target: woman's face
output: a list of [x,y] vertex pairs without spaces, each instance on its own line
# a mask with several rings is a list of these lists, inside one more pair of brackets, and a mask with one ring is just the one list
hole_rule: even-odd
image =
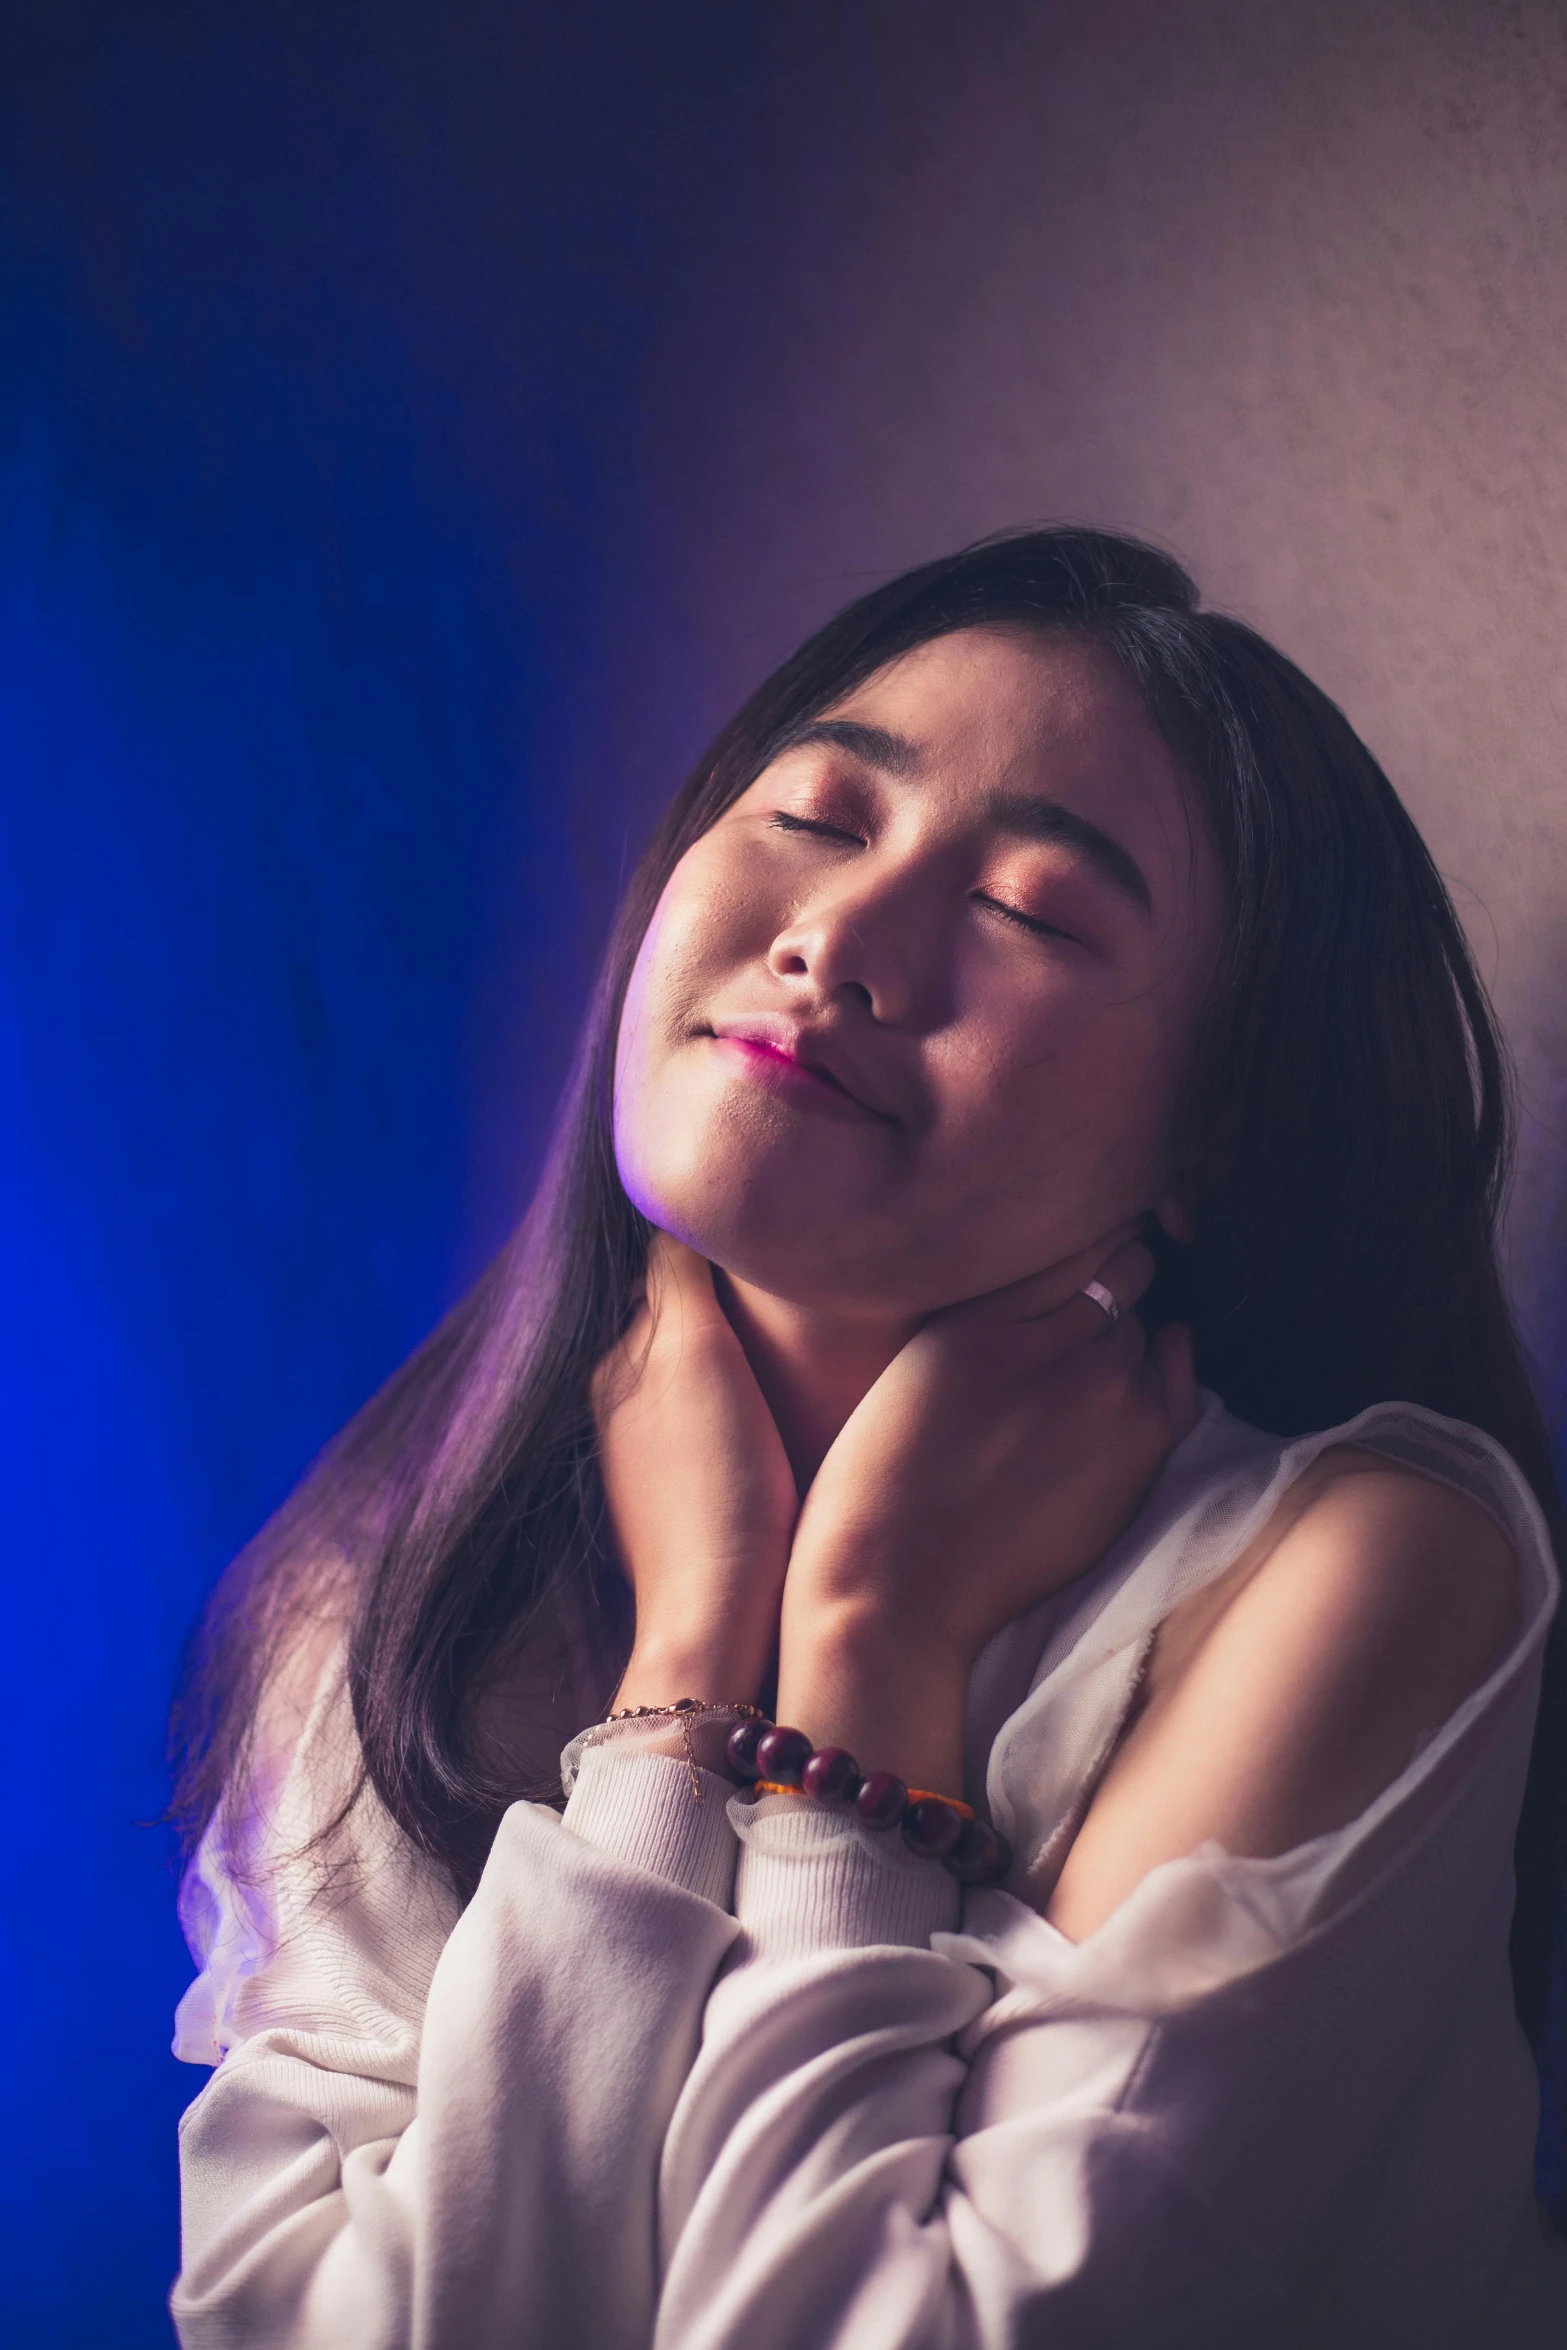
[[1174,1158],[1174,1120],[1223,913],[1217,860],[1188,786],[1113,655],[1072,639],[986,626],[941,637],[890,663],[832,707],[770,765],[674,869],[637,958],[620,1027],[614,1104],[617,1159],[628,1193],[648,1218],[738,1278],[798,1305],[915,1316],[1032,1274],[1151,1207],[1179,1229],[1182,1173]]

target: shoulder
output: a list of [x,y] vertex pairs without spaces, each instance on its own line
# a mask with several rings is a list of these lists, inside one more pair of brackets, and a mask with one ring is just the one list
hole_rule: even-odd
[[1415,1740],[1437,1728],[1490,1667],[1517,1621],[1517,1563],[1511,1541],[1487,1511],[1467,1495],[1361,1448],[1345,1445],[1322,1452],[1285,1496],[1262,1534],[1184,1623],[1176,1610],[1164,1658],[1155,1657],[1152,1692],[1188,1718],[1199,1707],[1216,1721],[1243,1714],[1249,1726],[1259,1705],[1276,1707],[1282,1725],[1269,1743],[1332,1741],[1343,1765],[1327,1775],[1337,1784],[1363,1779],[1367,1798],[1407,1761]]
[[1391,1643],[1407,1676],[1429,1676],[1436,1697],[1455,1674],[1462,1680],[1483,1668],[1517,1622],[1517,1559],[1510,1537],[1483,1506],[1454,1488],[1359,1446],[1345,1444],[1322,1451],[1284,1495],[1265,1527],[1229,1568],[1173,1610],[1161,1628],[1150,1674],[1150,1692],[1170,1688],[1206,1655],[1237,1658],[1260,1639],[1270,1678],[1288,1678],[1300,1660],[1277,1640],[1285,1630],[1304,1637],[1317,1660],[1365,1667]]
[[[1510,1539],[1490,1513],[1466,1494],[1360,1447],[1343,1444],[1320,1454],[1289,1493],[1249,1555],[1232,1601],[1235,1617],[1229,1638],[1238,1647],[1249,1633],[1290,1626],[1307,1640],[1309,1654],[1340,1674],[1369,1672],[1447,1710],[1480,1677],[1517,1621],[1517,1559]],[[1276,1654],[1275,1673],[1286,1679],[1294,1668],[1289,1654]]]
[[1348,1824],[1391,1782],[1492,1667],[1518,1622],[1517,1563],[1510,1539],[1485,1509],[1456,1490],[1356,1446],[1326,1449],[1290,1489],[1260,1535],[1224,1574],[1172,1611],[1156,1639],[1139,1707],[1097,1791],[1052,1900],[1050,1915],[1070,1935],[1090,1931],[1149,1867],[1213,1838],[1235,1855],[1266,1857]]

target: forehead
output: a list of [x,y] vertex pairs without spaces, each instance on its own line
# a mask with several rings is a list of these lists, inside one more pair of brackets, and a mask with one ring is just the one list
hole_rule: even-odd
[[1042,789],[1100,818],[1107,812],[1179,819],[1186,832],[1190,787],[1120,664],[1106,648],[1071,636],[989,625],[957,631],[914,648],[871,675],[823,714],[879,724],[908,738],[920,755],[918,775],[952,790]]
[[995,806],[1037,800],[1083,819],[1124,849],[1146,878],[1156,925],[1164,934],[1218,934],[1225,894],[1218,856],[1192,783],[1151,719],[1123,666],[1106,647],[1066,633],[987,624],[932,639],[883,666],[821,714],[877,728],[908,746],[909,756],[889,788],[940,823],[982,823]]

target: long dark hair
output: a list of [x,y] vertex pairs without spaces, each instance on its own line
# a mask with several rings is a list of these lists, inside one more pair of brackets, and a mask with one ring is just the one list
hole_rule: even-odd
[[[1165,553],[1101,531],[1060,527],[1007,534],[909,572],[849,605],[758,688],[678,792],[632,880],[609,946],[542,1183],[520,1231],[471,1292],[342,1434],[220,1585],[196,1639],[176,1712],[177,1818],[194,1837],[243,1775],[262,1688],[303,1620],[328,1614],[346,1627],[349,1686],[367,1783],[408,1835],[471,1889],[502,1811],[523,1789],[475,1735],[476,1702],[503,1662],[570,1616],[602,1654],[607,1684],[630,1639],[626,1594],[606,1556],[588,1409],[588,1375],[625,1326],[643,1278],[649,1229],[620,1187],[610,1138],[611,1069],[622,998],[640,940],[672,868],[803,724],[897,654],[971,624],[1023,625],[1092,640],[1117,656],[1199,790],[1228,881],[1228,933],[1188,1110],[1200,1160],[1195,1247],[1165,1253],[1164,1304],[1192,1321],[1200,1375],[1241,1417],[1282,1434],[1326,1427],[1388,1398],[1417,1402],[1482,1427],[1516,1459],[1556,1531],[1561,1517],[1548,1444],[1499,1285],[1494,1237],[1510,1142],[1507,1070],[1492,1016],[1441,878],[1390,784],[1335,704],[1249,627],[1199,608],[1194,583]],[[1520,2010],[1546,2071],[1559,2076],[1567,1657],[1556,1628],[1519,1841],[1514,1965]]]

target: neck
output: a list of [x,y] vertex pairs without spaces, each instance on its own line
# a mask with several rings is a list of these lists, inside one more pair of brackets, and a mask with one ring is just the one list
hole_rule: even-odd
[[715,1288],[775,1421],[802,1496],[844,1423],[920,1323],[916,1320],[860,1317],[793,1304],[715,1270]]

